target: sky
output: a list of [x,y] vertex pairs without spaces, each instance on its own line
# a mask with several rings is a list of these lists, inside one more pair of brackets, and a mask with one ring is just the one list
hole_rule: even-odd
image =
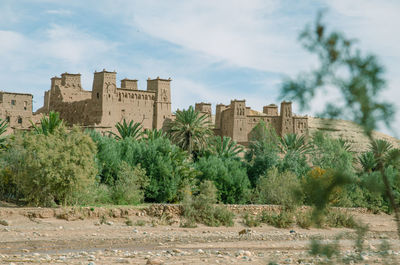
[[[298,36],[307,24],[313,23],[319,10],[325,10],[325,21],[329,28],[343,32],[346,36],[358,39],[357,45],[365,52],[376,54],[386,70],[387,88],[381,97],[395,104],[398,110],[392,131],[381,127],[382,131],[398,137],[400,133],[400,21],[400,0],[322,0],[318,1],[272,0],[187,0],[183,1],[165,0],[154,1],[102,0],[71,0],[67,1],[47,0],[0,0],[0,90],[34,94],[34,111],[42,106],[44,92],[50,88],[50,78],[65,72],[82,74],[83,89],[91,90],[94,71],[108,70],[117,72],[117,79],[132,78],[139,80],[139,89],[146,89],[146,78],[171,78],[172,109],[185,108],[197,102],[211,102],[214,108],[217,103],[229,104],[231,99],[246,99],[246,105],[261,112],[262,106],[272,103],[278,104],[280,88],[283,79],[311,69],[316,66],[315,58],[305,51],[298,42]],[[299,113],[314,115],[323,109],[325,102],[336,98],[334,90],[311,101],[311,109]],[[294,101],[294,112],[300,112],[298,105]]]

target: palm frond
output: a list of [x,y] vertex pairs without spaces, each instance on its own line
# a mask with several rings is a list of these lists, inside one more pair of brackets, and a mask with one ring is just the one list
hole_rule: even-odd
[[31,121],[34,131],[37,134],[42,134],[46,135],[53,134],[56,129],[62,126],[64,122],[62,121],[64,120],[60,119],[60,115],[58,112],[50,111],[48,116],[45,116],[41,118],[39,127],[36,125]]
[[157,139],[166,137],[166,133],[162,130],[153,129],[151,130],[147,129],[144,131],[144,135],[147,136],[143,139],[150,141],[153,141]]
[[211,139],[210,143],[210,147],[213,152],[220,157],[229,158],[237,157],[240,153],[242,153],[244,149],[243,146],[237,144],[237,142],[233,140],[229,137],[223,136],[222,138],[218,136]]
[[124,118],[122,122],[118,122],[115,126],[118,132],[118,134],[115,133],[110,131],[109,133],[114,136],[117,140],[123,139],[130,138],[137,140],[143,135],[142,127],[141,123],[135,123],[131,120],[128,124]]
[[174,143],[190,153],[196,150],[199,150],[207,146],[207,137],[213,134],[210,127],[210,123],[207,115],[194,110],[193,106],[189,106],[188,110],[177,110],[176,115],[176,119],[169,124],[168,133],[171,139]]
[[308,144],[304,135],[290,134],[285,134],[280,140],[280,148],[282,153],[297,152],[303,154],[307,154],[310,150],[310,145]]

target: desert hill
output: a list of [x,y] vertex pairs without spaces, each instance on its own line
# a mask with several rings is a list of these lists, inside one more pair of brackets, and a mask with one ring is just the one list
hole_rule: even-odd
[[[322,131],[328,135],[335,138],[342,138],[348,140],[352,145],[353,151],[358,152],[362,152],[367,150],[369,145],[369,139],[365,136],[361,127],[353,122],[344,120],[330,119],[319,118],[313,117],[309,117],[308,123],[310,135],[318,131]],[[376,131],[373,133],[373,137],[379,139],[384,139],[390,142],[395,148],[400,148],[400,140],[385,134]]]

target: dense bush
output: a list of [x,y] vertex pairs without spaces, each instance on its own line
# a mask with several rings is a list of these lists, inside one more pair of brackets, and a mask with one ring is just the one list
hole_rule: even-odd
[[248,177],[253,187],[255,187],[259,177],[265,174],[269,169],[278,165],[279,161],[279,138],[276,133],[274,129],[268,126],[265,122],[261,121],[253,128],[249,135],[249,141],[250,139],[249,147],[245,155],[245,159],[247,163],[247,171]]
[[109,137],[102,137],[95,134],[93,135],[98,147],[97,162],[100,172],[100,176],[103,182],[109,185],[113,185],[118,178],[119,171],[121,168],[121,163],[124,162],[133,167],[140,165],[148,177],[148,184],[145,189],[144,193],[146,201],[153,202],[178,202],[178,192],[183,183],[186,179],[193,180],[197,173],[193,168],[189,160],[187,153],[171,143],[168,139],[162,137],[152,140],[144,140],[138,141],[129,137],[118,141]]
[[260,204],[273,204],[282,205],[288,208],[292,209],[299,205],[303,203],[303,197],[302,186],[300,181],[298,177],[293,173],[289,171],[283,173],[279,173],[277,169],[273,168],[267,172],[264,176],[260,177],[257,183],[254,193],[253,202]]
[[247,202],[250,189],[250,184],[246,173],[246,169],[242,162],[235,159],[225,159],[214,156],[200,158],[196,163],[195,166],[200,173],[198,177],[199,181],[209,180],[213,181],[218,190],[218,199],[225,203],[243,203]]
[[119,169],[116,180],[114,184],[111,189],[111,198],[114,204],[122,205],[126,204],[130,205],[133,204],[137,204],[144,201],[144,189],[148,184],[148,178],[144,170],[139,165],[135,167],[131,166],[125,162],[122,162]]
[[310,159],[313,166],[322,168],[326,170],[333,169],[340,170],[348,173],[355,174],[353,163],[354,159],[353,155],[349,149],[349,147],[343,140],[331,138],[318,131],[312,138],[312,147],[310,154]]
[[[318,205],[322,199],[328,196],[326,199],[327,203],[332,206],[342,206],[346,207],[353,206],[348,196],[349,193],[347,187],[344,187],[335,185],[337,179],[335,179],[335,171],[331,169],[327,170],[317,167],[316,167],[308,173],[310,174],[303,177],[302,182],[303,189],[305,196],[305,200],[307,204],[312,205]],[[329,193],[325,192],[330,189]]]
[[93,182],[97,172],[94,160],[96,151],[96,147],[91,138],[75,127],[69,133],[62,127],[55,130],[54,133],[46,135],[29,133],[23,134],[17,134],[9,140],[9,148],[3,152],[1,158],[3,166],[1,173],[1,185],[5,195],[17,199],[22,200],[31,205],[36,205],[51,206],[55,204],[74,204],[80,202],[80,197]]
[[191,190],[187,191],[185,196],[182,202],[183,208],[183,214],[185,221],[181,226],[188,227],[195,227],[197,223],[202,223],[209,226],[232,226],[234,214],[229,211],[223,206],[215,205],[217,202],[217,190],[213,182],[206,180],[200,184],[198,194],[193,196],[190,191]]

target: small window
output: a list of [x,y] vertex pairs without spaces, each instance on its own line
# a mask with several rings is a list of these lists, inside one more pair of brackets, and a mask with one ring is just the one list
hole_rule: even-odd
[[27,101],[24,101],[24,110],[27,110]]
[[16,105],[16,100],[11,100],[11,105]]
[[9,124],[10,120],[10,116],[7,116],[6,119],[6,120]]
[[101,98],[100,97],[99,93],[97,93],[97,99]]
[[109,115],[111,115],[111,111],[109,111]]
[[21,124],[22,124],[22,118],[20,117],[18,117],[18,123]]

